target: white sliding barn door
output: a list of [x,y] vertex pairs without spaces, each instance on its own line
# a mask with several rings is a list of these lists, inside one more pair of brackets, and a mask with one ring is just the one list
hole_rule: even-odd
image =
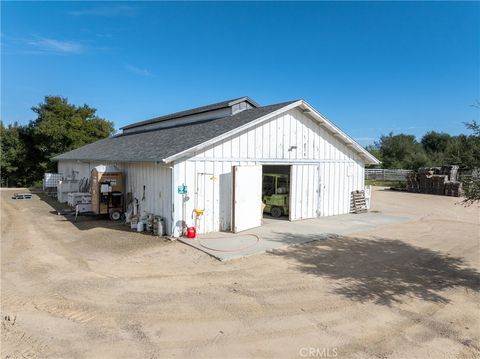
[[297,165],[292,165],[291,169],[290,188],[290,209],[289,218],[291,221],[303,219],[314,218],[319,216],[319,202],[321,201],[319,175],[319,165],[302,164]]
[[262,198],[262,166],[234,166],[233,170],[234,176],[233,180],[234,188],[233,230],[235,233],[256,227],[261,226],[262,216],[261,208]]

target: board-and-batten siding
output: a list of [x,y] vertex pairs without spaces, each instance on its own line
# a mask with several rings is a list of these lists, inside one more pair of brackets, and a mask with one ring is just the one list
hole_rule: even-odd
[[[165,219],[166,228],[170,230],[172,221],[171,168],[153,163],[145,163],[137,162],[133,163],[104,161],[87,162],[81,161],[70,161],[60,160],[58,163],[58,172],[63,174],[66,177],[73,177],[75,171],[75,179],[90,178],[90,172],[95,166],[112,164],[116,166],[124,172],[126,181],[126,193],[131,192],[133,197],[138,199],[139,203],[139,210],[142,217],[146,213],[152,213],[163,216]],[[145,186],[145,197],[143,194],[143,186]]]
[[199,232],[204,233],[222,230],[230,230],[232,218],[232,166],[241,165],[270,164],[291,164],[291,193],[290,218],[294,220],[349,213],[350,207],[351,191],[364,188],[364,161],[350,148],[345,145],[306,114],[297,109],[293,109],[224,140],[202,151],[196,153],[191,157],[175,162],[174,169],[175,186],[184,184],[188,186],[189,192],[185,203],[181,195],[175,194],[175,221],[186,221],[187,225],[194,225],[194,208],[204,209],[205,213],[199,221]]

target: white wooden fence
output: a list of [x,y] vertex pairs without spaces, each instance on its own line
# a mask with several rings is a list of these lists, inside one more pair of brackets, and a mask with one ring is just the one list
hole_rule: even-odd
[[400,169],[365,169],[365,180],[377,180],[406,181],[405,176],[414,172],[414,171],[410,170]]

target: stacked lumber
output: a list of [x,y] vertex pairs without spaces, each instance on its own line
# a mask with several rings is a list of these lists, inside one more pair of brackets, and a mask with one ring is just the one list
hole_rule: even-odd
[[363,191],[357,190],[352,192],[352,212],[357,214],[367,212],[367,207],[365,197],[365,192]]
[[462,187],[460,182],[458,182],[458,171],[459,167],[454,165],[447,165],[449,166],[435,167],[426,167],[418,169],[417,173],[411,173],[406,176],[407,183],[406,188],[408,192],[442,195],[454,196],[458,197],[462,195]]

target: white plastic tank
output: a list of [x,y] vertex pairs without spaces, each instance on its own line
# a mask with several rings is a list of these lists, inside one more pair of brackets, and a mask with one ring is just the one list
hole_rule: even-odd
[[137,225],[136,229],[137,227],[137,232],[143,232],[144,228],[144,223],[142,221],[138,221]]
[[181,233],[180,228],[177,226],[175,226],[174,230],[173,235],[175,238],[179,238]]

